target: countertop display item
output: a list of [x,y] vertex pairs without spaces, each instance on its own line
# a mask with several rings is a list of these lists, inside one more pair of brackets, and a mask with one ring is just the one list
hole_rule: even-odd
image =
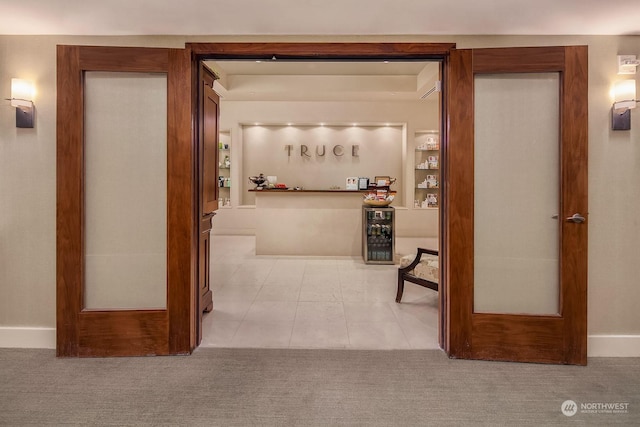
[[363,257],[366,264],[394,264],[395,240],[395,211],[393,207],[385,207],[379,208],[375,207],[363,206]]
[[396,178],[392,178],[388,176],[377,176],[374,178],[374,182],[377,187],[384,187],[384,186],[388,187],[394,183],[396,182]]
[[367,190],[369,186],[369,178],[365,177],[360,177],[358,180],[358,189],[361,190]]
[[264,174],[261,173],[257,176],[251,176],[248,178],[250,182],[256,185],[255,189],[262,189],[266,187],[267,185],[267,179],[264,175]]
[[358,183],[359,178],[357,177],[347,177],[346,180],[346,187],[345,185],[346,190],[358,190]]
[[272,188],[270,183],[269,185],[269,189],[276,190],[288,190],[289,188],[286,184],[282,183],[276,183]]
[[396,181],[396,178],[391,178],[387,176],[377,176],[373,179],[375,184],[369,184],[369,192],[364,195],[363,203],[368,206],[381,207],[389,206],[395,198],[396,192],[390,190],[390,185]]
[[366,198],[370,196],[369,195],[365,195],[365,197],[363,201],[364,204],[368,206],[379,207],[384,207],[389,206],[392,202],[395,196],[395,192],[391,192],[394,194],[390,194],[386,195],[384,199],[368,198]]

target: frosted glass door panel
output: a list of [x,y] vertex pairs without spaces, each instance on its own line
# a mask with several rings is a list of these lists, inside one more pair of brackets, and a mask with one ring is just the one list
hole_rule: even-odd
[[480,75],[475,77],[475,158],[474,181],[474,312],[526,314],[557,314],[559,305],[559,223],[555,216],[559,213],[559,75],[555,73]]
[[167,79],[165,74],[86,72],[85,77],[85,273],[84,307],[88,309],[129,309],[166,308],[167,288],[167,208]]

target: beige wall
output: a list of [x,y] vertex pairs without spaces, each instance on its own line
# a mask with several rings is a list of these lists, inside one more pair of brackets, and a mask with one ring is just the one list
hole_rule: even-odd
[[[184,41],[176,38],[170,40],[162,37],[144,39],[91,37],[36,37],[0,36],[0,327],[22,327],[55,328],[55,263],[56,143],[55,138],[56,104],[56,44],[117,45],[134,45],[184,47]],[[10,97],[10,80],[13,76],[33,81],[36,87],[35,103],[36,113],[36,124],[34,129],[16,129],[15,124],[15,111],[4,98]],[[0,328],[0,347],[3,334]]]
[[[243,172],[251,176],[263,173],[267,176],[274,175],[278,177],[278,182],[307,189],[328,189],[335,186],[345,190],[347,177],[369,177],[373,180],[375,176],[388,176],[400,179],[391,188],[400,191],[395,204],[402,204],[402,190],[403,130],[403,126],[356,126],[326,124],[322,126],[250,125],[242,127]],[[255,187],[247,178],[239,182],[242,188],[242,204],[255,205],[255,193],[250,193],[246,190]],[[334,155],[334,148],[338,146],[338,155]],[[356,149],[355,157],[353,151],[354,145]]]
[[[396,232],[398,236],[429,237],[437,237],[438,217],[438,210],[414,210],[413,167],[414,163],[413,136],[416,130],[438,129],[438,106],[437,97],[432,97],[426,101],[368,102],[329,102],[228,101],[221,100],[221,129],[231,131],[231,153],[232,163],[231,178],[232,186],[230,194],[233,208],[229,209],[220,209],[214,220],[213,234],[253,234],[255,229],[255,209],[251,206],[242,206],[254,204],[246,197],[244,184],[248,181],[248,176],[257,174],[261,171],[246,170],[238,166],[246,164],[243,140],[242,124],[259,122],[264,123],[388,123],[404,123],[406,132],[403,142],[402,151],[403,173],[398,175],[398,184],[391,188],[401,193],[398,202],[394,202],[397,212]],[[367,147],[361,144],[360,152],[364,154]],[[392,174],[376,168],[378,174]],[[368,175],[372,178],[376,173],[372,171]],[[330,184],[326,183],[323,188],[328,188]],[[402,209],[405,204],[410,209]],[[273,172],[262,171],[267,175]]]
[[[43,37],[14,37],[0,36],[0,94],[2,98],[9,96],[10,77],[32,79],[37,84],[36,107],[36,129],[16,129],[14,125],[14,111],[7,103],[0,108],[0,327],[11,328],[26,326],[38,328],[53,328],[55,324],[55,47],[56,43],[77,44],[133,45],[181,47],[185,39],[177,37],[131,38]],[[640,287],[637,282],[640,275],[640,265],[637,261],[640,231],[640,108],[632,112],[633,130],[625,132],[610,131],[610,86],[617,78],[616,55],[620,53],[640,55],[640,36],[614,37],[549,37],[545,36],[499,37],[417,37],[411,37],[295,38],[280,38],[276,40],[311,41],[454,41],[459,48],[474,47],[520,46],[585,44],[589,46],[589,97],[590,201],[589,224],[590,237],[589,254],[589,335],[633,335],[630,341],[638,355],[640,328]],[[192,41],[230,40],[229,38],[199,37]],[[268,41],[263,37],[234,38],[243,41]]]

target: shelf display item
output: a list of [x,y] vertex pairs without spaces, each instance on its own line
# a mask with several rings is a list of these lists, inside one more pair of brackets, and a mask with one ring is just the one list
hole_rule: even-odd
[[433,208],[437,208],[438,206],[438,194],[434,193],[431,193],[427,195],[426,202],[427,206],[425,207]]
[[439,167],[439,157],[437,156],[429,156],[428,159],[428,169],[438,169]]
[[427,175],[427,177],[421,182],[417,183],[417,188],[424,189],[434,189],[439,188],[437,176],[433,175]]
[[433,131],[432,132],[424,133],[424,137],[422,138],[422,142],[418,145],[416,147],[417,150],[434,151],[439,150],[439,135]]

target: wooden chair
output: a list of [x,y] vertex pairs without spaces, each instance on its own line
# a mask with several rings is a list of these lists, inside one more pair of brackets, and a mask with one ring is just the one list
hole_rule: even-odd
[[400,262],[400,266],[398,270],[398,285],[396,298],[396,302],[400,303],[403,293],[405,280],[424,287],[437,291],[439,287],[438,283],[439,277],[439,267],[438,250],[419,248],[416,256],[408,255],[401,258]]

